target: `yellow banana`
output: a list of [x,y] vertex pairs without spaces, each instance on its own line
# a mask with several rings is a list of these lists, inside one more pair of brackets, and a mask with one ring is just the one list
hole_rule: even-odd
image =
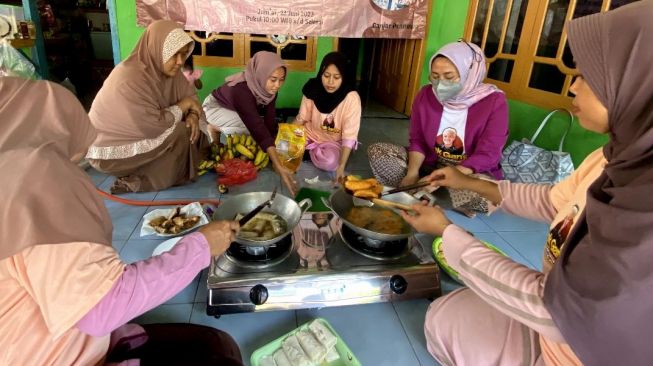
[[247,137],[245,141],[245,145],[247,146],[251,146],[253,142],[253,140],[251,136],[252,135],[247,135]]
[[259,149],[255,156],[254,163],[255,165],[259,165],[264,159],[265,158],[265,154],[260,150]]
[[226,149],[229,150],[231,150],[232,146],[232,139],[233,141],[232,136],[227,136],[227,145]]
[[222,156],[220,155],[216,155],[214,160],[217,162],[219,162],[222,158]]
[[268,164],[269,162],[269,156],[266,155],[263,161],[258,165],[256,165],[257,169],[260,170],[264,169]]
[[209,171],[207,170],[203,169],[205,170],[199,170],[197,174],[199,175],[197,176],[201,176],[207,173]]
[[257,152],[257,150],[255,146],[244,146],[255,156],[256,156]]
[[244,145],[248,135],[247,135],[243,133],[243,134],[240,135],[240,138],[239,143]]
[[241,144],[237,144],[235,148],[241,154],[251,160],[255,158],[253,153],[243,145]]

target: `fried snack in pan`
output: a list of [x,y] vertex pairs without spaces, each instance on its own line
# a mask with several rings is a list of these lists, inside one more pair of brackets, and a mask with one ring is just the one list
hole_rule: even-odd
[[369,189],[364,189],[366,190],[357,190],[353,192],[353,196],[360,198],[366,199],[370,199],[377,198],[378,194],[373,191]]
[[358,181],[347,180],[344,184],[346,189],[347,189],[354,192],[360,190],[365,190],[370,188],[374,186],[374,184],[370,182],[364,181]]

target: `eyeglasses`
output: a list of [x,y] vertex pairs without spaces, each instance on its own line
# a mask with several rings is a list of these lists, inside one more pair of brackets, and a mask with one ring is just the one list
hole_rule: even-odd
[[[468,42],[463,39],[459,39],[458,42],[464,43],[471,51],[473,56],[473,60],[478,63],[484,62],[483,61],[483,55],[476,51]],[[474,63],[470,64],[470,69],[472,68],[473,64]]]

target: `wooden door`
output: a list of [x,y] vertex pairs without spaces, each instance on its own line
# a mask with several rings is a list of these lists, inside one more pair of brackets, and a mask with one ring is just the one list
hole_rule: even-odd
[[419,60],[414,60],[414,56],[417,44],[420,41],[408,39],[380,39],[376,41],[374,55],[374,64],[372,72],[373,78],[373,95],[378,101],[400,113],[405,113],[409,112],[411,103],[408,99],[410,92],[409,87],[411,83],[411,78],[415,78],[416,75],[412,74],[418,72],[420,64]]

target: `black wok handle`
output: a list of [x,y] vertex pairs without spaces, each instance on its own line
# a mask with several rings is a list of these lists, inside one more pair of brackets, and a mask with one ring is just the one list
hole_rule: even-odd
[[268,200],[258,206],[243,217],[239,220],[239,224],[241,228],[242,227],[254,217],[264,208],[270,204],[270,201]]

